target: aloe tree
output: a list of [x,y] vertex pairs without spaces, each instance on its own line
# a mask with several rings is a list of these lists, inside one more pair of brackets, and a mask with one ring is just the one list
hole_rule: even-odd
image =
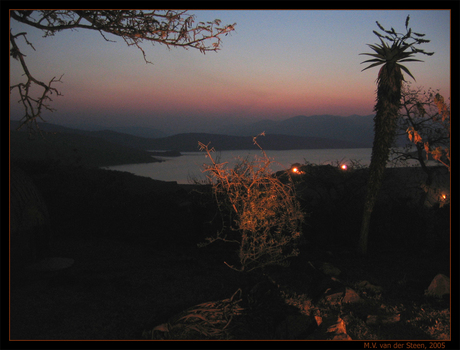
[[363,70],[382,65],[378,74],[377,83],[377,100],[374,110],[376,114],[374,118],[374,129],[375,133],[372,151],[368,182],[361,229],[358,246],[361,253],[366,255],[367,249],[369,227],[371,216],[382,181],[384,172],[396,130],[398,112],[401,105],[401,90],[404,79],[403,72],[407,73],[411,78],[415,80],[411,73],[401,62],[422,61],[412,57],[418,53],[432,56],[434,52],[429,53],[415,47],[416,44],[428,43],[429,41],[422,38],[426,34],[415,33],[408,27],[410,16],[407,16],[405,24],[406,34],[397,33],[393,28],[386,30],[377,22],[378,27],[385,33],[381,34],[374,29],[373,33],[380,39],[380,44],[368,45],[375,53],[360,53],[374,58],[361,63],[372,63]]

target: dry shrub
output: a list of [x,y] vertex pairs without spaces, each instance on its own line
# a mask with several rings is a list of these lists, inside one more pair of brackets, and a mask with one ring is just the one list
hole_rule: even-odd
[[269,166],[273,162],[259,145],[254,137],[254,144],[260,148],[262,155],[251,160],[247,158],[238,158],[238,164],[230,170],[225,163],[218,163],[212,156],[214,149],[203,143],[199,143],[200,149],[206,152],[212,164],[204,164],[204,171],[213,188],[213,192],[223,219],[223,228],[215,237],[206,239],[208,244],[217,240],[238,243],[238,249],[239,267],[225,263],[230,267],[238,271],[249,271],[269,265],[287,265],[287,258],[299,255],[298,249],[294,246],[301,234],[301,227],[304,217],[296,198],[292,181],[284,183],[272,173]]
[[242,289],[238,289],[231,297],[223,300],[202,303],[189,308],[177,315],[173,317],[166,323],[159,325],[152,330],[143,332],[143,338],[148,339],[170,339],[174,340],[199,339],[225,340],[231,338],[231,332],[234,327],[233,319],[243,314],[244,308],[240,306],[242,293]]

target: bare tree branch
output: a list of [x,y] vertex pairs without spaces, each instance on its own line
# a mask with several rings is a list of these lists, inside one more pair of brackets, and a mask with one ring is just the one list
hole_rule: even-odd
[[[28,10],[13,10],[9,12],[12,19],[43,31],[44,37],[53,36],[57,32],[64,30],[85,29],[98,31],[106,41],[111,41],[107,34],[114,35],[123,39],[128,46],[135,46],[140,50],[146,63],[150,63],[141,45],[145,40],[153,45],[162,44],[169,48],[174,47],[191,48],[196,49],[203,53],[221,50],[221,36],[227,35],[233,31],[236,24],[221,26],[221,21],[217,19],[211,22],[199,22],[195,25],[195,15],[187,15],[187,10]],[[36,124],[37,118],[41,119],[42,109],[53,110],[44,102],[51,101],[50,95],[54,92],[57,96],[61,95],[57,89],[51,86],[56,82],[61,82],[62,75],[59,79],[54,78],[47,84],[34,78],[30,72],[16,41],[19,36],[23,36],[27,44],[36,50],[27,39],[24,32],[14,35],[10,30],[10,56],[20,61],[23,70],[28,81],[10,87],[10,91],[18,89],[25,112],[21,126]],[[30,89],[32,83],[43,88],[43,94],[37,98],[31,98]]]
[[[19,128],[21,128],[26,124],[30,132],[32,131],[34,125],[38,130],[37,118],[43,120],[41,117],[41,113],[43,108],[50,111],[54,111],[47,103],[47,101],[52,101],[50,96],[54,92],[57,96],[61,96],[61,93],[51,85],[56,82],[61,82],[62,75],[58,80],[54,76],[48,84],[38,80],[31,75],[24,58],[25,55],[21,53],[16,43],[16,37],[23,36],[28,44],[33,47],[28,41],[26,37],[26,33],[21,33],[14,35],[10,34],[10,42],[13,46],[10,50],[10,55],[14,58],[19,60],[27,79],[26,83],[20,83],[10,86],[10,92],[15,89],[18,90],[20,97],[18,103],[22,103],[24,108],[25,114],[21,120]],[[39,97],[35,98],[31,96],[30,91],[32,84],[34,84],[42,88],[43,92]]]

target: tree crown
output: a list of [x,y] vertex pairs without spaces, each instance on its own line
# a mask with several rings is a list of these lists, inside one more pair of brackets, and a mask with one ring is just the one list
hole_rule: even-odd
[[405,22],[406,34],[398,33],[392,27],[391,30],[387,30],[376,20],[377,26],[387,35],[383,35],[374,30],[373,32],[379,39],[381,44],[374,44],[376,45],[366,44],[376,53],[362,53],[359,55],[366,55],[374,57],[373,59],[366,60],[360,63],[372,63],[361,71],[363,71],[376,66],[383,65],[394,65],[400,68],[415,80],[415,79],[409,70],[404,66],[398,63],[403,62],[423,62],[420,60],[413,58],[415,54],[420,53],[430,56],[434,54],[434,52],[426,52],[423,50],[416,48],[415,45],[431,42],[430,41],[422,38],[426,35],[414,32],[409,26],[410,15],[408,15]]

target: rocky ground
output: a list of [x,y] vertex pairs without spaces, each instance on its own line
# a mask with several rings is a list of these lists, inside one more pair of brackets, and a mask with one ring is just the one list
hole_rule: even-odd
[[[368,257],[362,257],[354,252],[359,216],[360,187],[322,194],[312,206],[304,187],[303,204],[308,215],[301,252],[287,268],[275,267],[265,269],[263,273],[243,274],[230,269],[223,263],[234,258],[229,246],[217,244],[198,249],[197,244],[216,231],[213,222],[216,212],[205,187],[162,182],[114,171],[65,167],[49,164],[27,162],[19,165],[30,174],[46,200],[52,219],[53,231],[52,248],[54,256],[73,259],[72,267],[57,271],[28,270],[11,277],[11,300],[10,339],[114,340],[195,338],[200,339],[299,339],[374,340],[419,339],[446,340],[450,338],[450,299],[448,294],[438,297],[424,294],[434,277],[440,274],[450,277],[449,206],[422,208],[387,199],[377,205]],[[199,330],[180,326],[198,309],[202,318],[213,310],[222,318]],[[212,332],[213,327],[220,330],[228,323],[224,331]],[[442,276],[438,284],[446,282]]]

